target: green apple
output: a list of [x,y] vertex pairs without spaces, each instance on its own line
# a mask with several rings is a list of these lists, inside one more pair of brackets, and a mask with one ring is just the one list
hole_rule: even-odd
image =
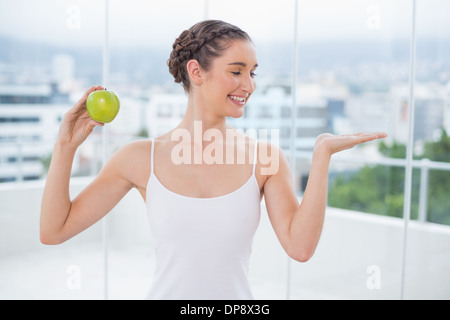
[[104,89],[106,90],[97,90],[90,93],[86,101],[86,107],[89,114],[91,118],[99,122],[104,123],[108,123],[114,120],[119,111],[120,107],[120,102],[116,94],[112,91]]

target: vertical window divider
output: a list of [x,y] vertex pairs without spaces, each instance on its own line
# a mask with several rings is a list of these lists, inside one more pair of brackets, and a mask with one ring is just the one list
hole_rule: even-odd
[[413,149],[414,135],[414,111],[415,107],[414,102],[415,68],[416,60],[416,35],[415,31],[416,27],[416,0],[412,0],[412,20],[411,33],[410,56],[410,68],[409,91],[408,125],[408,138],[406,152],[406,161],[405,172],[404,193],[403,218],[404,219],[402,251],[401,282],[400,299],[404,299],[406,262],[406,256],[408,233],[408,227],[410,218],[411,204],[412,174]]
[[204,18],[205,20],[209,19],[209,0],[204,0]]
[[[104,27],[103,50],[103,59],[102,78],[103,86],[108,89],[109,85],[109,25],[109,0],[104,0],[104,12],[105,10],[104,19]],[[103,219],[102,224],[102,236],[103,258],[103,295],[105,300],[109,299],[108,298],[108,249],[109,223],[108,225],[109,218],[107,214]],[[105,165],[108,157],[108,133],[107,126],[102,126],[102,168]]]
[[[294,0],[294,18],[293,43],[292,60],[293,68],[292,66],[291,89],[292,106],[291,121],[291,128],[290,155],[290,165],[291,169],[294,188],[295,193],[297,193],[296,174],[296,161],[295,163],[296,155],[296,147],[295,143],[296,133],[296,122],[297,114],[296,116],[297,104],[297,80],[298,58],[298,0]],[[286,299],[289,300],[290,299],[291,289],[290,282],[291,284],[291,261],[290,257],[287,257],[286,284]]]

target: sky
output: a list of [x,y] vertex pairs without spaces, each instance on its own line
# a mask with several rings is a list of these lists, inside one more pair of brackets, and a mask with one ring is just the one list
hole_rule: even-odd
[[[247,31],[255,41],[292,41],[293,35],[295,0],[121,0],[109,0],[109,35],[111,45],[139,47],[157,45],[170,45],[181,32],[197,22],[206,18],[222,19],[235,24]],[[0,0],[0,35],[19,39],[40,41],[53,44],[75,46],[101,46],[104,35],[105,16],[104,9],[105,0]],[[389,39],[409,36],[411,28],[411,0],[298,0],[298,40],[312,40],[323,41],[345,39]],[[450,21],[447,17],[450,12],[450,0],[417,0],[417,34],[425,36],[450,37]]]

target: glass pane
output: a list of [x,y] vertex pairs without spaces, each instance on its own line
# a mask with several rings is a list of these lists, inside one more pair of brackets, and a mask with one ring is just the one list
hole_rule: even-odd
[[[401,262],[403,226],[404,152],[397,150],[395,143],[407,141],[408,124],[402,113],[408,94],[410,51],[411,1],[323,1],[299,2],[299,95],[297,135],[301,138],[316,136],[319,131],[337,134],[353,133],[363,131],[386,131],[390,137],[382,142],[371,142],[334,155],[330,167],[328,205],[323,232],[315,254],[311,260],[304,264],[292,262],[291,298],[360,299],[393,299],[400,298]],[[311,153],[301,153],[297,181],[303,190],[307,180]]]
[[[61,299],[102,298],[101,226],[96,226],[61,246],[43,246],[39,240],[39,219],[44,180],[62,116],[91,84],[101,83],[101,57],[104,13],[102,2],[80,1],[43,1],[19,0],[15,1],[2,1],[0,14],[0,113],[0,238],[2,245],[0,252],[0,299]],[[77,152],[73,168],[73,176],[87,175],[92,168],[88,156],[92,149],[92,144],[90,140]],[[71,186],[72,197],[76,195],[87,183],[86,179],[74,177]]]
[[[249,34],[255,44],[258,63],[258,68],[256,72],[256,89],[248,103],[243,117],[226,119],[231,125],[246,132],[255,132],[259,139],[266,139],[275,144],[279,144],[289,156],[289,150],[290,134],[291,84],[294,14],[294,1],[288,1],[276,2],[267,0],[241,1],[233,0],[231,1],[209,1],[209,18],[223,20],[238,26]],[[260,224],[255,236],[250,268],[250,277],[254,295],[256,299],[284,299],[286,295],[287,258],[274,233],[265,209],[265,203],[263,198]],[[278,132],[279,140],[271,132]]]
[[450,295],[450,282],[446,272],[450,266],[450,246],[450,204],[448,195],[450,188],[450,121],[449,87],[450,79],[450,23],[447,18],[450,6],[447,1],[435,0],[433,1],[417,1],[416,18],[416,33],[417,37],[416,54],[416,72],[414,130],[414,157],[416,161],[414,181],[417,197],[417,213],[409,224],[405,272],[405,299],[448,299]]
[[[180,85],[174,83],[173,78],[168,70],[167,63],[172,47],[173,42],[183,30],[204,18],[204,0],[189,1],[173,0],[155,3],[144,1],[137,1],[127,2],[112,0],[110,4],[110,85],[120,96],[122,103],[121,114],[109,126],[111,135],[116,135],[111,141],[113,150],[126,142],[141,137],[154,137],[167,132],[175,126],[181,118],[184,109],[171,113],[170,100],[163,101],[169,92],[173,94],[172,100],[188,101]],[[162,121],[157,117],[162,115]],[[161,17],[172,17],[167,19]]]
[[[112,153],[125,144],[135,140],[152,138],[166,133],[177,125],[181,119],[187,104],[187,98],[181,86],[175,83],[167,67],[167,60],[172,49],[172,44],[182,31],[204,18],[204,0],[189,1],[171,0],[162,2],[144,1],[136,1],[126,2],[118,0],[110,0],[110,89],[117,93],[121,101],[121,109],[115,120],[108,125],[108,154]],[[145,299],[149,291],[155,266],[153,252],[154,248],[144,202],[140,194],[133,188],[108,216],[109,235],[108,252],[108,299]]]

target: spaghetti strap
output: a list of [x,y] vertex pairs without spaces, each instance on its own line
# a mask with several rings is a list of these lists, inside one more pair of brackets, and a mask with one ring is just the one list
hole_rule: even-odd
[[152,144],[151,147],[151,172],[150,172],[151,174],[154,173],[154,146],[155,142],[154,139],[151,139]]
[[255,140],[254,153],[253,166],[252,175],[255,175],[255,172],[257,160],[257,150],[258,142],[259,141]]

